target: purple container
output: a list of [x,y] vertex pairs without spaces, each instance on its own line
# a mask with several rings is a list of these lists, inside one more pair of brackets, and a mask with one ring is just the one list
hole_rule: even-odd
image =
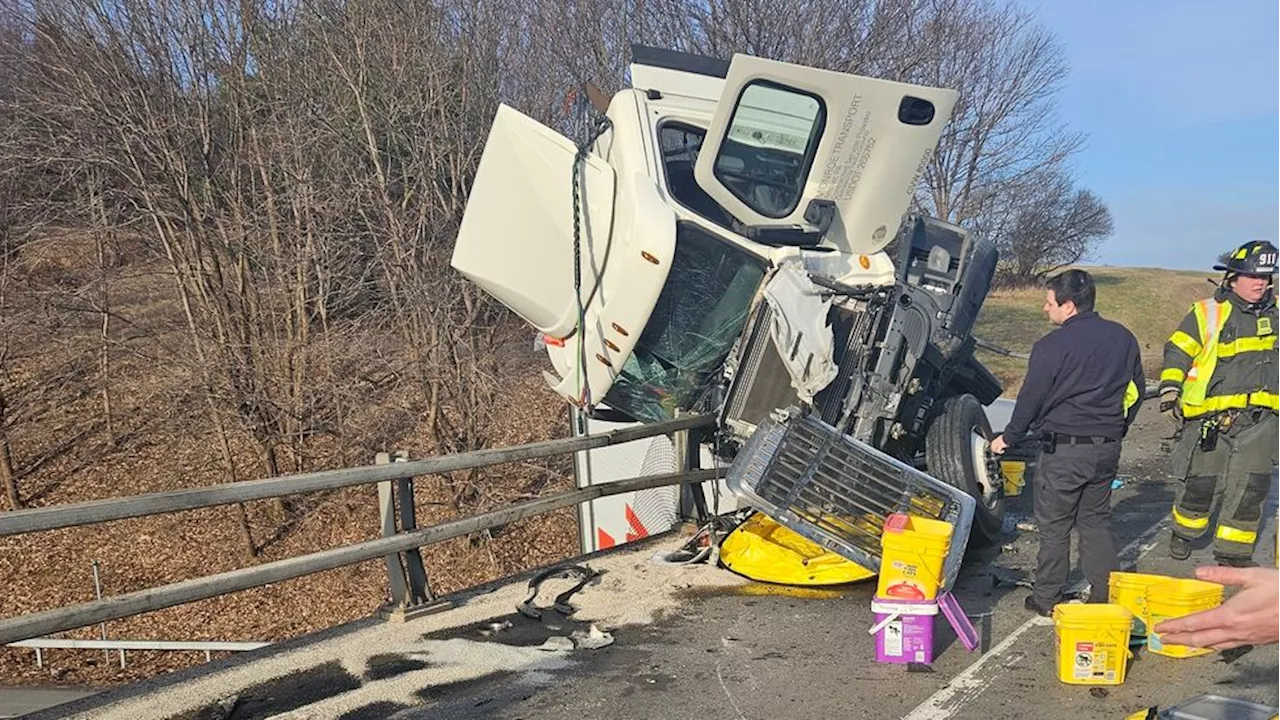
[[909,601],[896,599],[888,600],[877,598],[872,601],[872,609],[877,623],[868,631],[876,635],[876,661],[882,663],[932,663],[934,650],[933,633],[935,620],[939,610],[937,600]]

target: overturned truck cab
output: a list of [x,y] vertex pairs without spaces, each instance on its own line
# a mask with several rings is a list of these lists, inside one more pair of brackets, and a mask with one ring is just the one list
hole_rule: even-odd
[[453,267],[533,325],[543,335],[553,370],[546,378],[555,391],[583,410],[641,422],[669,419],[678,411],[713,412],[720,419],[717,451],[733,454],[775,410],[800,406],[837,430],[969,493],[978,503],[973,528],[986,537],[998,534],[1003,518],[1003,491],[986,445],[993,434],[983,409],[1003,392],[1000,383],[975,357],[972,327],[990,286],[997,260],[995,247],[952,224],[909,211],[924,171],[957,99],[954,91],[862,77],[740,55],[728,62],[636,46],[630,71],[632,87],[615,94],[599,127],[582,147],[508,106],[499,107],[478,168],[452,258]]

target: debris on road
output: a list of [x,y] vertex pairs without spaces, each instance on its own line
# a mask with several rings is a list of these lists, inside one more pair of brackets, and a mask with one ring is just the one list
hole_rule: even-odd
[[537,649],[548,652],[567,652],[571,651],[575,648],[574,641],[567,637],[561,636],[549,636]]
[[588,631],[578,630],[574,631],[570,636],[578,649],[583,649],[594,650],[609,646],[614,643],[614,639],[612,635],[599,629],[595,624],[591,624]]
[[1269,720],[1275,717],[1276,708],[1246,700],[1211,694],[1201,694],[1162,710],[1157,706],[1140,710],[1128,716],[1125,720],[1180,720],[1184,718],[1231,718],[1231,720]]
[[1232,664],[1254,649],[1254,645],[1244,645],[1237,647],[1221,651],[1219,655],[1219,661],[1226,664]]
[[485,637],[489,637],[512,627],[512,623],[508,620],[504,620],[500,622],[496,621],[488,623],[479,630],[480,634]]
[[602,573],[584,565],[563,565],[548,569],[536,575],[529,581],[528,590],[523,601],[516,606],[519,613],[533,619],[540,619],[543,611],[533,604],[544,582],[551,579],[577,579],[580,581],[569,589],[555,597],[553,607],[556,611],[564,615],[571,615],[577,611],[577,607],[569,603],[570,598],[589,584],[598,584]]
[[992,566],[991,571],[992,587],[1023,587],[1029,589],[1033,589],[1034,585],[1031,575],[1028,571],[1000,566]]

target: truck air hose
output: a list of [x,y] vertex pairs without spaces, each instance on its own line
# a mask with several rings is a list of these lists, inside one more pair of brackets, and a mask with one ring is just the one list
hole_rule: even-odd
[[581,208],[580,197],[581,167],[591,147],[599,137],[611,127],[611,121],[602,115],[597,121],[593,129],[585,141],[578,146],[572,169],[573,237],[573,266],[574,287],[578,324],[577,330],[578,340],[578,353],[576,374],[579,393],[578,404],[585,409],[591,406],[592,400],[586,371],[585,324],[585,310],[581,296]]

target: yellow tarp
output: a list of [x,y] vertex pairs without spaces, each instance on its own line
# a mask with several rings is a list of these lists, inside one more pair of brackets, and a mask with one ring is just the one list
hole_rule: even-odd
[[876,573],[825,549],[800,535],[780,525],[762,513],[755,513],[725,538],[720,549],[720,562],[729,569],[753,580],[780,584],[812,586],[842,584],[860,581],[875,577]]

